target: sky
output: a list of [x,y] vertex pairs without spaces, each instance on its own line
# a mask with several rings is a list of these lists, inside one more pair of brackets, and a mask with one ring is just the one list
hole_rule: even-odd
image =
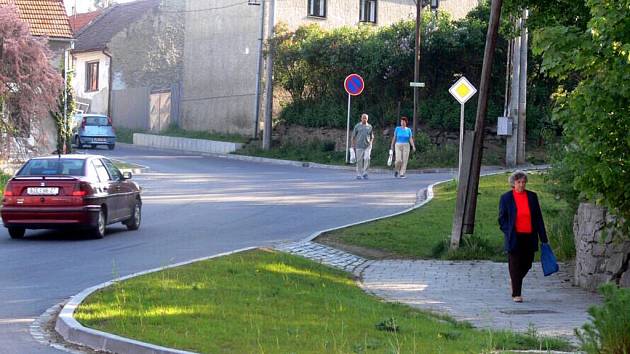
[[[68,15],[72,15],[72,10],[75,5],[77,9],[77,13],[81,13],[88,12],[95,9],[94,4],[94,0],[64,0],[65,7]],[[133,0],[116,0],[115,3],[122,3],[131,1]]]

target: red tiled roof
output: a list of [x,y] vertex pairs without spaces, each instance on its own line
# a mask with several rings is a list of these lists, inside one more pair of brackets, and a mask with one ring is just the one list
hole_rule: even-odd
[[10,4],[15,4],[18,9],[20,18],[29,24],[31,33],[36,36],[47,36],[53,38],[72,38],[73,34],[64,5],[63,0],[0,0],[0,6]]
[[70,25],[74,33],[76,33],[95,19],[103,10],[96,10],[96,11],[84,13],[80,13],[73,15],[68,16],[70,23]]

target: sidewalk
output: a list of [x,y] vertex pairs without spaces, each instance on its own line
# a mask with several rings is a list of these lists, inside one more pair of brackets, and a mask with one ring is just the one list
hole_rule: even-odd
[[562,337],[576,343],[574,328],[580,328],[588,319],[587,309],[592,305],[602,303],[598,295],[571,285],[571,268],[561,264],[561,272],[544,278],[539,262],[535,264],[525,279],[523,294],[525,303],[512,303],[507,264],[487,261],[390,260],[374,261],[361,258],[314,242],[307,241],[278,245],[279,250],[299,255],[325,264],[351,272],[358,277],[360,285],[364,290],[388,301],[404,303],[417,308],[448,315],[460,321],[467,321],[476,327],[523,332],[532,331],[541,335]]

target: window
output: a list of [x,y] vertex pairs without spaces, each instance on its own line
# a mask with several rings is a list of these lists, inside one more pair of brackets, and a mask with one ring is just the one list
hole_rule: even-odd
[[308,16],[322,17],[326,17],[326,0],[308,0]]
[[376,23],[377,15],[377,0],[360,0],[360,22],[367,22]]
[[120,171],[110,160],[106,159],[101,159],[109,173],[113,178],[115,180],[121,180],[122,178],[122,174]]
[[93,162],[95,168],[100,181],[101,182],[103,183],[112,180],[107,170],[100,160],[98,159],[94,159]]
[[83,119],[85,121],[85,125],[88,126],[110,126],[111,124],[107,116],[84,116]]
[[64,159],[60,158],[58,159],[35,159],[29,160],[21,170],[16,174],[19,176],[55,175],[61,175],[84,176],[84,168],[85,160],[81,159]]
[[99,61],[90,62],[86,63],[86,84],[85,91],[87,92],[94,91],[98,91]]

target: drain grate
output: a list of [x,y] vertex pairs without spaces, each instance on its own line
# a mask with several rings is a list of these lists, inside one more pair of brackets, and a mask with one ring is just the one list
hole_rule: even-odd
[[539,309],[534,309],[530,310],[501,310],[500,312],[504,314],[513,315],[521,315],[540,314],[555,314],[559,313],[559,312],[551,310]]

